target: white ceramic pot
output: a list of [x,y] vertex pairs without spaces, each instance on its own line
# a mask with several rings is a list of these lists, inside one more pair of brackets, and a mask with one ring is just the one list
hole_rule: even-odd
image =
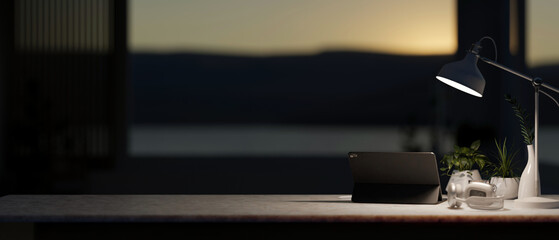
[[513,199],[518,197],[519,182],[519,178],[507,178],[497,177],[493,177],[490,179],[490,183],[495,185],[496,187],[496,195],[499,196],[503,196],[505,200],[506,199]]
[[528,160],[525,168],[521,176],[519,184],[518,197],[520,199],[531,197],[536,197],[540,195],[540,181],[537,162],[535,158],[534,147],[533,145],[527,145],[528,155]]
[[445,190],[448,194],[448,186],[450,183],[454,183],[458,185],[460,185],[464,187],[471,181],[475,180],[476,181],[482,180],[479,171],[476,169],[473,170],[461,171],[454,170],[450,178],[446,188]]

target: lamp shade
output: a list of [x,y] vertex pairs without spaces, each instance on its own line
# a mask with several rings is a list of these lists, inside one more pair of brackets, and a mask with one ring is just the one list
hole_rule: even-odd
[[484,90],[485,85],[485,81],[482,75],[477,66],[478,57],[474,53],[469,52],[463,60],[458,61],[449,63],[444,65],[436,77],[440,81],[457,89],[477,97],[482,97]]

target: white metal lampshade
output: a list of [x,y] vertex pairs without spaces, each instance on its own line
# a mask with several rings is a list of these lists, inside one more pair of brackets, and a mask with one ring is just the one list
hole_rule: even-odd
[[477,97],[482,97],[484,90],[485,85],[485,81],[482,75],[477,66],[478,57],[474,54],[470,52],[466,56],[465,58],[459,61],[449,63],[443,66],[436,78],[442,82],[457,89]]

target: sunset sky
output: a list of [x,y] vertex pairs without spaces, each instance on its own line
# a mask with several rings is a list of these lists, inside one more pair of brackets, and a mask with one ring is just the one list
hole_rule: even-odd
[[[329,0],[196,0],[189,1],[177,0],[151,1],[147,0],[130,0],[130,50],[148,52],[175,52],[179,51],[228,54],[257,55],[296,54],[309,54],[331,49],[338,50],[352,50],[400,54],[426,55],[439,54],[453,54],[457,49],[456,10],[456,2],[447,0],[353,0],[349,1]],[[559,61],[559,48],[555,44],[559,42],[558,17],[559,1],[528,0],[527,43],[527,61],[530,66]]]
[[527,31],[526,39],[527,43],[527,47],[526,58],[528,66],[533,66],[544,65],[552,63],[557,64],[559,63],[559,10],[559,1],[537,0],[527,0],[527,23],[526,27]]

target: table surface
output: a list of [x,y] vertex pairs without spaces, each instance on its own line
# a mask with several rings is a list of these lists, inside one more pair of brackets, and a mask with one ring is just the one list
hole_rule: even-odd
[[438,222],[559,222],[559,209],[516,209],[512,200],[506,200],[504,209],[491,211],[474,209],[464,206],[460,209],[449,209],[446,201],[434,205],[352,203],[349,195],[9,195],[0,198],[0,222]]

